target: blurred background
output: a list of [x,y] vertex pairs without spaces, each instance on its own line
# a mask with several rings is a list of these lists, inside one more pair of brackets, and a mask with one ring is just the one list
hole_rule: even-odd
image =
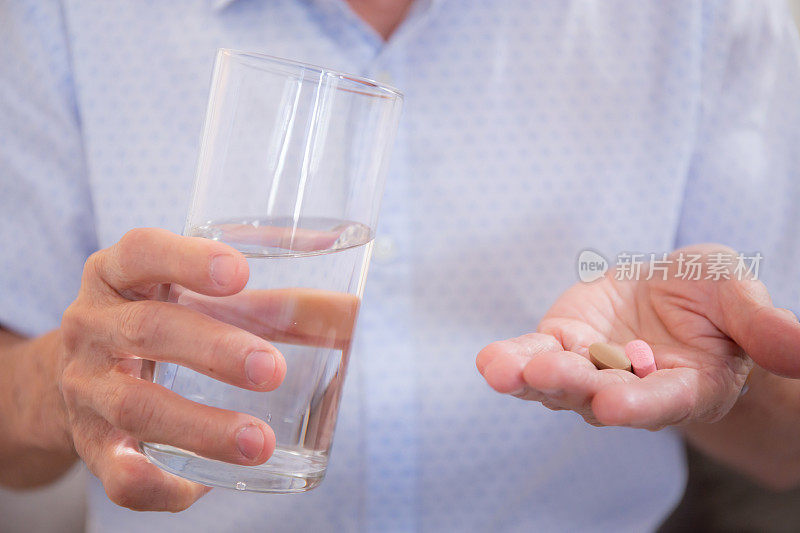
[[[681,503],[660,529],[660,533],[670,533],[691,531],[714,532],[800,532],[800,490],[777,493],[762,489],[739,475],[689,449],[687,453],[689,468],[689,478],[685,495]],[[83,465],[77,465],[58,482],[48,488],[32,491],[12,491],[0,488],[0,533],[82,533],[85,528],[85,484],[87,473]],[[800,0],[788,0],[795,19],[800,28]]]

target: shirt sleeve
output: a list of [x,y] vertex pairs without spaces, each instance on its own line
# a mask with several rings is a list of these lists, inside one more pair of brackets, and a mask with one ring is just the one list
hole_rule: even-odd
[[0,1],[0,124],[0,325],[28,336],[37,335],[59,325],[62,313],[78,293],[84,260],[96,247],[91,200],[84,161],[79,120],[70,71],[69,53],[60,3],[48,0]]
[[697,147],[690,168],[677,236],[677,246],[701,242],[720,242],[752,257],[758,251],[763,258],[758,266],[758,276],[768,287],[776,305],[800,311],[800,205],[800,38],[784,0],[723,0],[703,4],[703,38],[701,112],[697,133]]

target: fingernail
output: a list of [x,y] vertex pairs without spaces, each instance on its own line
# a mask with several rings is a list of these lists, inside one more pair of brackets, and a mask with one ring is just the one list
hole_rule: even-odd
[[255,425],[247,425],[240,429],[236,436],[237,446],[241,454],[247,458],[252,460],[258,457],[261,453],[263,449],[265,440],[263,432]]
[[276,368],[276,361],[272,354],[262,351],[257,351],[252,353],[246,358],[245,365],[245,372],[249,381],[258,386],[263,386],[273,379]]
[[233,256],[229,254],[222,254],[214,257],[211,262],[210,271],[211,277],[216,284],[222,286],[228,285],[236,272],[237,262]]

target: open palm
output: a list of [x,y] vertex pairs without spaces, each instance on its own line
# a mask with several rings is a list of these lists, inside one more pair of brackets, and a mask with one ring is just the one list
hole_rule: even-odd
[[[611,275],[591,283],[579,283],[565,292],[545,315],[535,333],[489,345],[480,352],[476,362],[479,370],[489,384],[498,391],[542,403],[549,408],[574,410],[594,425],[620,425],[653,429],[694,421],[715,421],[725,415],[735,402],[754,363],[781,375],[800,378],[800,325],[792,312],[772,306],[768,292],[761,282],[746,279],[688,280],[679,277],[674,260],[664,280],[660,272],[647,281],[647,268],[637,280],[618,281]],[[658,370],[642,379],[624,370],[597,370],[588,359],[587,347],[596,341],[622,345],[636,338],[647,341],[653,348]],[[700,245],[675,252],[702,254],[705,265],[713,252],[734,253],[716,245]]]

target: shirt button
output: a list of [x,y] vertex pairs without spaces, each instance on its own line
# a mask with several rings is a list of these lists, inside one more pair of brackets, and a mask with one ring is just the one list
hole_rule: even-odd
[[375,238],[372,258],[379,263],[386,263],[392,261],[396,256],[396,248],[393,238],[386,236],[380,236]]

